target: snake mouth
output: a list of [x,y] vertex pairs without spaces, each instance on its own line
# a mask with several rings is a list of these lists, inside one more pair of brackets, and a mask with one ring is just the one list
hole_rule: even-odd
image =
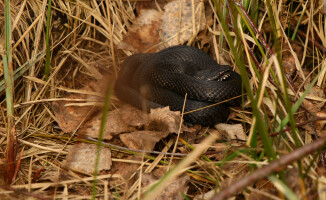
[[231,75],[231,70],[224,70],[226,71],[222,71],[218,73],[214,76],[208,78],[207,80],[210,81],[224,81],[230,77]]
[[225,81],[231,76],[232,70],[222,70],[218,71],[210,69],[209,70],[205,70],[201,71],[198,73],[194,75],[190,75],[196,79],[204,81],[215,81],[219,82],[221,81]]

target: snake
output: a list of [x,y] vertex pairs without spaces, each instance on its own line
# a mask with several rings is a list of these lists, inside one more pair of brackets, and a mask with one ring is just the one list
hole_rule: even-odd
[[122,101],[140,109],[150,112],[151,109],[159,108],[169,106],[172,111],[180,111],[185,113],[183,116],[185,122],[191,125],[198,124],[206,126],[211,126],[226,121],[230,112],[230,107],[235,106],[239,106],[241,102],[241,98],[231,99],[242,94],[242,80],[240,75],[234,71],[227,65],[220,65],[204,51],[192,46],[182,45],[178,45],[169,47],[155,53],[142,53],[134,54],[126,58],[122,64],[114,88],[115,95]]

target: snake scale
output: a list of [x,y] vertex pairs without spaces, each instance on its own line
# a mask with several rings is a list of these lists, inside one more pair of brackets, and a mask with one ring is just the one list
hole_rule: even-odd
[[[182,45],[169,47],[156,53],[142,53],[129,56],[123,63],[115,84],[115,94],[119,99],[136,107],[148,111],[153,108],[157,108],[170,105],[170,109],[176,111],[182,111],[186,93],[187,97],[185,107],[185,112],[199,109],[231,98],[240,95],[242,91],[242,83],[240,75],[232,70],[229,66],[217,64],[210,56],[203,51],[193,47]],[[212,125],[226,121],[230,111],[229,107],[240,105],[240,99],[235,99],[227,102],[193,112],[184,115],[184,120],[191,124]]]

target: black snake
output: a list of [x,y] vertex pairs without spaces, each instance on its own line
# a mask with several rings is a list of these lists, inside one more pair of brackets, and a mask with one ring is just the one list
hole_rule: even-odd
[[[130,56],[124,61],[117,80],[115,84],[115,92],[117,97],[121,100],[134,106],[148,111],[152,108],[156,108],[169,105],[171,110],[182,111],[186,93],[187,95],[185,110],[186,112],[202,108],[231,98],[240,95],[242,90],[242,84],[240,75],[233,71],[229,66],[217,64],[210,56],[203,51],[196,48],[183,45],[169,47],[156,53],[143,53]],[[226,121],[229,114],[229,107],[239,105],[239,98],[221,104],[186,114],[184,116],[185,121],[192,124],[213,125],[217,123]]]

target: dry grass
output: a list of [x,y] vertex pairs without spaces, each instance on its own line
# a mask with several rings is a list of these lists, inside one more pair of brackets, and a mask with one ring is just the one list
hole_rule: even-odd
[[[104,73],[116,78],[121,62],[132,52],[119,50],[116,47],[121,41],[135,18],[133,1],[64,1],[58,0],[52,2],[52,13],[51,48],[52,52],[50,76],[48,80],[44,80],[46,12],[48,1],[23,1],[13,0],[11,8],[12,24],[12,47],[15,84],[15,122],[18,141],[17,158],[20,162],[17,176],[11,185],[12,190],[4,189],[0,191],[7,198],[15,199],[38,194],[41,198],[72,199],[80,199],[91,198],[92,190],[93,174],[80,173],[62,167],[62,163],[67,154],[66,146],[75,143],[75,138],[56,128],[56,119],[50,102],[60,101],[68,94],[88,93],[81,89],[89,80],[101,80]],[[289,5],[280,1],[272,7],[274,13],[282,13],[274,18],[276,23],[282,49],[279,53],[289,52],[287,59],[296,69],[293,81],[294,89],[287,83],[279,62],[274,55],[268,55],[268,50],[262,48],[262,53],[257,48],[257,42],[247,29],[239,29],[238,41],[243,44],[237,44],[238,55],[245,66],[250,86],[254,94],[257,107],[264,117],[265,131],[269,134],[280,131],[279,126],[289,112],[288,102],[279,92],[288,93],[289,102],[293,105],[303,94],[313,78],[320,72],[316,85],[321,89],[313,88],[313,92],[305,96],[305,105],[292,116],[296,123],[315,119],[314,110],[320,103],[325,103],[325,96],[319,96],[319,91],[325,90],[326,71],[325,48],[326,44],[325,13],[325,5],[315,5],[314,1],[294,2],[298,9],[291,10]],[[197,155],[183,160],[186,165],[179,165],[178,171],[171,172],[169,178],[176,178],[179,173],[186,171],[190,177],[188,197],[192,198],[206,194],[212,196],[214,191],[227,183],[248,173],[250,169],[267,165],[266,151],[257,135],[256,119],[250,107],[250,100],[244,97],[244,110],[235,109],[235,120],[244,125],[245,131],[249,136],[247,141],[223,141],[223,149],[217,143],[201,158]],[[291,191],[301,198],[318,198],[318,190],[324,188],[326,181],[321,166],[323,154],[319,151],[316,155],[309,155],[295,163],[282,174],[278,174],[291,190],[271,178],[256,184],[256,188],[248,188],[254,195],[276,199],[283,197],[276,192],[282,190]],[[140,177],[130,185],[117,172],[112,174],[102,174],[97,177],[96,198],[105,199],[136,199],[140,197],[142,188]],[[297,129],[293,127],[276,137],[269,138],[275,152],[280,156],[313,141],[317,137],[325,136],[325,128],[319,131],[315,129],[316,124],[311,123]],[[222,33],[215,19],[206,30],[206,35],[201,32],[189,39],[192,45],[209,49],[217,60],[226,60],[238,71],[237,64],[233,61],[235,56],[225,45],[219,45],[218,41]],[[140,163],[137,173],[163,167],[159,161],[172,162],[169,156],[157,155],[154,161],[145,158],[141,161],[125,158],[113,157],[113,163]],[[3,79],[0,83],[1,96],[0,145],[2,154],[0,163],[5,167],[6,131],[5,87]],[[269,45],[273,43],[272,30],[269,30],[266,5],[259,10],[258,29]],[[288,36],[288,25],[291,20],[290,15],[297,22],[302,14],[301,25],[306,29],[301,31],[309,37],[297,36],[294,43],[303,49],[294,49]],[[258,70],[253,62],[248,62],[251,56],[248,50],[253,48],[263,70]],[[3,15],[4,3],[0,2],[0,28],[1,34],[4,21]],[[211,9],[213,18],[217,19],[212,1],[206,8]],[[324,49],[310,45],[315,37]],[[149,199],[160,189],[151,188],[152,193],[145,193]],[[171,138],[164,144],[170,146],[175,143],[175,138]],[[57,179],[57,175],[62,173],[66,176],[64,181]],[[312,166],[305,176],[297,174],[304,173],[312,162]],[[113,95],[112,104],[115,108],[118,101]],[[247,198],[252,198],[246,190],[242,194]],[[205,135],[207,129],[201,129],[200,134]],[[206,37],[210,39],[206,44],[202,39]],[[174,157],[173,162],[184,157]],[[319,112],[326,108],[321,106]],[[271,71],[276,75],[274,80]],[[229,33],[235,38],[234,32]]]

